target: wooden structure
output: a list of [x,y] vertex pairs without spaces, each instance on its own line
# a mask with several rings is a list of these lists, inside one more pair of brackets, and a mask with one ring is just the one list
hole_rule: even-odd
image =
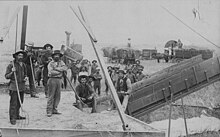
[[183,61],[177,64],[171,66],[162,70],[152,74],[147,77],[141,81],[133,84],[132,86],[133,92],[135,92],[139,89],[147,86],[151,84],[155,83],[171,76],[182,71],[182,70],[187,68],[198,63],[202,62],[203,60],[201,55],[194,57],[190,59]]
[[[173,101],[174,101],[192,93],[220,79],[220,57],[216,57],[204,61],[191,64],[186,67],[177,68],[177,70],[180,69],[179,72],[173,73],[171,73],[164,77],[163,75],[159,76],[154,80],[153,81],[145,82],[148,80],[141,81],[136,84],[136,88],[132,88],[134,89],[129,99],[128,106],[128,111],[130,115],[135,117],[138,118],[142,116],[167,104],[167,101],[171,100],[171,95],[173,95]],[[137,85],[141,85],[139,86],[137,88]]]
[[76,129],[51,129],[27,128],[16,128],[0,127],[0,137],[19,137],[17,136],[26,137],[113,137],[111,136],[120,137],[128,137],[132,136],[139,137],[165,137],[165,132],[161,131],[160,131],[149,126],[145,123],[139,120],[126,115],[126,119],[127,117],[128,119],[136,124],[138,124],[146,130],[142,131],[134,131],[132,130],[128,131],[124,131],[100,130],[96,130]]
[[201,54],[203,59],[208,59],[213,57],[213,52],[210,50],[204,50],[188,49],[177,49],[173,52],[175,52],[175,58],[184,59],[188,59]]
[[25,48],[26,33],[27,23],[28,8],[27,4],[26,6],[23,6],[23,12],[22,27],[21,38],[21,42],[20,49],[24,50]]
[[155,49],[143,49],[142,52],[142,59],[151,59],[154,57],[152,55],[157,53],[157,50]]

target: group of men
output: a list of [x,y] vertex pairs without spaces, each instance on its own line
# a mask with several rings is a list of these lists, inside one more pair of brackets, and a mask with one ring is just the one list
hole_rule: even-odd
[[[24,93],[26,89],[25,86],[26,81],[29,81],[30,91],[31,97],[33,97],[37,98],[36,92],[36,88],[33,81],[34,81],[34,68],[33,64],[37,61],[36,60],[29,46],[28,46],[26,50],[20,50],[13,54],[13,56],[14,60],[10,62],[10,63],[7,67],[5,75],[5,78],[10,80],[9,85],[8,83],[9,89],[10,101],[9,112],[10,122],[13,126],[14,125],[16,124],[16,120],[22,120],[27,118],[19,115],[19,110],[24,100]],[[51,114],[61,114],[57,111],[57,107],[60,101],[60,94],[62,78],[64,74],[67,70],[68,69],[64,62],[61,59],[62,55],[59,50],[52,51],[53,46],[50,44],[46,44],[44,47],[46,51],[51,54],[45,54],[42,60],[43,64],[43,81],[45,88],[46,92],[44,93],[48,96],[47,103],[47,107],[46,109],[48,118],[49,117],[53,115]]]
[[[25,83],[29,80],[29,84],[31,97],[38,98],[36,94],[36,89],[34,81],[35,63],[38,62],[39,72],[43,73],[42,74],[43,83],[47,100],[47,105],[46,112],[48,117],[50,117],[54,114],[61,114],[57,109],[58,105],[60,101],[61,91],[61,86],[63,77],[67,75],[67,70],[70,69],[71,71],[71,81],[76,85],[75,90],[76,88],[76,103],[74,104],[77,108],[82,109],[84,105],[92,107],[92,113],[96,112],[95,105],[95,101],[96,95],[101,95],[101,84],[102,76],[100,73],[100,68],[96,60],[92,60],[92,64],[86,59],[82,60],[81,62],[72,60],[70,64],[66,65],[62,59],[63,54],[58,50],[53,51],[53,47],[50,43],[43,46],[45,54],[40,56],[40,60],[34,56],[31,46],[27,46],[26,50],[20,50],[13,54],[14,59],[7,67],[5,75],[5,78],[10,80],[9,85],[10,105],[9,109],[10,123],[15,126],[17,120],[27,119],[24,117],[19,115],[19,110],[24,99]],[[140,80],[144,78],[143,72],[143,66],[140,65],[140,61],[138,61],[133,65],[128,64],[124,69],[119,68],[118,66],[114,67],[109,66],[108,69],[109,74],[114,84],[121,102],[123,101],[123,97],[131,92],[131,84]],[[109,84],[106,84],[107,89]]]
[[[143,73],[143,69],[145,68],[141,65],[139,60],[138,60],[134,63],[136,64],[131,64],[128,62],[129,63],[125,66],[122,65],[118,63],[114,67],[110,66],[107,67],[108,71],[114,86],[115,86],[116,91],[118,95],[120,101],[122,104],[125,96],[130,94],[132,90],[132,89],[131,85],[136,82],[142,80],[145,76]],[[113,104],[111,109],[110,107],[110,111],[112,109],[116,106],[114,105]]]

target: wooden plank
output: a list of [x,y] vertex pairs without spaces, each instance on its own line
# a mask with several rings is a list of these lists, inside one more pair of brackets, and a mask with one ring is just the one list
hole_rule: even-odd
[[[166,102],[163,100],[161,100],[161,101],[148,106],[149,107],[146,107],[135,112],[128,112],[130,113],[136,118],[138,118],[147,114],[148,113],[160,108],[164,106],[165,104],[166,106]],[[203,85],[201,86],[197,86],[187,92],[184,92],[182,96],[177,95],[175,96],[175,100],[177,100],[181,98],[182,97],[187,96],[187,95],[192,93],[204,87],[210,85],[208,84],[218,81],[220,79],[219,75],[217,78],[216,76],[216,79],[211,80],[210,83],[203,83]]]
[[149,95],[153,93],[153,86],[148,86],[148,87],[140,89],[138,92],[132,93],[130,99],[129,98],[130,101],[135,100],[144,96],[145,96]]
[[[124,111],[123,110],[120,101],[116,92],[116,90],[109,75],[107,68],[103,59],[100,52],[101,51],[95,42],[97,42],[97,41],[94,36],[91,29],[90,28],[88,24],[89,23],[85,21],[87,20],[86,18],[83,14],[83,10],[80,10],[81,18],[76,11],[75,12],[73,7],[70,7],[81,23],[84,27],[88,33],[89,37],[91,41],[91,43],[96,55],[101,68],[105,78],[106,78],[107,82],[111,92],[113,98],[117,108],[122,124],[123,130],[125,130],[125,131],[129,129],[128,123],[127,123]],[[80,7],[78,8],[80,9]]]
[[[155,101],[153,96],[155,96],[153,93],[149,95],[140,97],[136,100],[132,100],[132,102],[129,102],[129,106],[128,107],[132,115],[138,115],[145,112],[146,111],[155,110],[155,108],[159,108],[156,106],[161,106],[158,104],[165,104],[166,100],[166,98],[170,99],[170,94],[168,91],[168,84],[164,85],[164,81],[173,81],[172,84],[172,88],[174,91],[174,98],[175,100],[181,98],[180,96],[185,96],[200,89],[205,86],[209,84],[208,82],[212,83],[219,79],[220,73],[220,69],[218,62],[218,58],[214,58],[200,63],[194,66],[195,69],[193,71],[192,67],[185,70],[174,75],[173,76],[161,81],[159,81],[157,86],[153,85],[157,88],[154,92],[157,97]],[[194,74],[196,71],[197,81],[196,83],[196,78]],[[163,94],[163,90],[164,88],[164,92]],[[139,92],[138,90],[136,94]]]
[[203,61],[202,56],[200,55],[195,57],[194,57],[188,60],[183,61],[180,63],[169,67],[165,69],[155,73],[151,75],[151,77],[147,79],[143,79],[142,81],[137,82],[134,84],[132,84],[132,89],[135,89],[131,92],[135,92],[139,89],[150,85],[159,81],[167,78],[177,73],[178,73],[183,70],[188,68],[189,67],[199,63]]
[[28,7],[26,4],[24,7],[23,5],[23,12],[22,25],[21,38],[21,42],[20,49],[23,50],[25,49],[26,33],[27,23]]
[[146,136],[149,137],[156,137],[154,136],[161,137],[165,137],[165,132],[160,131],[156,130],[148,131],[137,132],[133,131],[126,132],[122,131],[109,131],[95,130],[91,130],[73,129],[39,129],[21,128],[0,128],[1,133],[2,137],[19,137],[17,136],[26,137],[50,137],[48,136],[55,137],[96,137],[111,136],[124,137],[128,135],[130,135],[140,137]]

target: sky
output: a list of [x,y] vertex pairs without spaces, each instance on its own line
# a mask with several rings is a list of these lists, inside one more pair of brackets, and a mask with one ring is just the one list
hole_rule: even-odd
[[[92,49],[88,36],[85,30],[71,10],[69,6],[71,5],[77,9],[78,4],[84,9],[90,25],[97,39],[100,46],[107,45],[113,45],[126,44],[128,38],[131,38],[131,42],[133,46],[140,46],[135,48],[156,48],[162,51],[166,42],[170,40],[176,40],[180,39],[186,46],[192,44],[213,49],[215,47],[192,31],[162,8],[163,7],[167,9],[188,25],[208,39],[220,47],[220,0],[141,0],[137,1],[133,0],[108,0],[104,1],[96,0],[87,0],[79,1],[34,1],[30,2],[26,1],[0,1],[0,16],[2,20],[0,22],[0,28],[2,28],[7,21],[7,17],[10,17],[17,6],[28,5],[28,15],[26,41],[33,41],[36,46],[42,46],[47,43],[51,43],[58,49],[62,43],[65,43],[65,31],[71,31],[71,41],[83,44],[83,49],[86,53],[90,53]],[[15,41],[15,20],[4,43],[0,45],[0,46],[9,45],[13,48]],[[20,10],[18,18],[18,46],[20,42],[22,11]],[[200,12],[200,20],[194,17],[192,10],[194,8]]]

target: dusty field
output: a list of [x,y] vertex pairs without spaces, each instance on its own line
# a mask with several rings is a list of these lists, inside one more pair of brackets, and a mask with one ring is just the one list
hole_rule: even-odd
[[[107,130],[122,131],[122,125],[117,111],[105,111],[106,107],[98,106],[98,109],[105,110],[100,113],[92,114],[90,113],[91,109],[86,107],[83,112],[82,112],[71,105],[75,102],[74,93],[69,90],[67,91],[63,91],[61,101],[58,109],[63,115],[54,115],[49,118],[46,115],[46,104],[47,100],[43,92],[39,93],[40,98],[36,99],[34,98],[30,98],[30,95],[25,94],[24,109],[29,113],[29,123],[28,127],[39,128],[54,128],[75,129],[85,129],[92,130],[96,129],[103,130]],[[9,104],[9,95],[7,94],[7,90],[1,90],[0,97],[0,123],[0,127],[13,127],[9,122],[8,110]],[[158,64],[153,60],[149,61],[144,61],[143,64],[145,66],[145,73],[148,72],[149,74],[154,72],[155,68],[162,69],[172,64],[161,63],[162,65]],[[154,129],[150,127],[144,127],[136,122],[129,120],[128,122],[131,130],[136,131],[145,131],[149,130],[153,131]],[[4,78],[4,72],[1,73],[1,78],[3,82],[8,82]],[[11,60],[4,59],[5,65]],[[18,121],[17,125],[21,126],[22,122]],[[155,64],[155,67],[153,67],[149,64]],[[104,96],[106,92],[102,92],[102,96]],[[106,88],[103,86],[102,91]],[[104,81],[102,81],[102,85],[104,85]],[[3,68],[4,66],[0,66]]]
[[[85,129],[92,130],[96,129],[105,130],[122,130],[120,119],[118,115],[117,111],[104,111],[108,106],[104,108],[100,106],[99,108],[103,112],[94,114],[90,114],[91,108],[85,108],[83,112],[80,111],[73,106],[72,105],[75,100],[73,92],[68,87],[68,91],[63,91],[61,101],[58,109],[63,115],[54,115],[49,118],[46,115],[46,98],[42,92],[39,93],[40,98],[36,99],[30,98],[29,95],[25,95],[24,109],[29,113],[30,117],[30,122],[28,127],[41,128],[53,128],[76,129]],[[220,82],[216,82],[216,83],[209,86],[184,98],[184,104],[189,105],[197,105],[206,107],[210,108],[216,106],[220,103],[220,96],[219,92],[220,88]],[[195,124],[189,127],[191,134],[204,132],[204,127],[200,128],[200,130],[193,129],[194,125],[196,128],[205,119],[209,120],[207,127],[211,125],[217,126],[209,130],[207,131],[217,131],[220,127],[217,125],[220,125],[219,120],[213,117],[206,118],[202,113],[203,109],[199,108],[194,108],[186,107],[186,111],[187,121]],[[170,107],[166,106],[151,113],[140,119],[148,123],[155,128],[162,130],[167,131],[168,124],[167,120],[169,115],[169,108]],[[0,122],[0,126],[9,127],[13,127],[9,122],[8,114],[9,98],[8,94],[3,92],[6,90],[0,90]],[[179,136],[184,135],[184,128],[182,116],[182,109],[179,107],[173,107],[172,118],[173,120],[172,124],[175,128],[172,129],[173,136]],[[144,74],[151,74],[158,71],[170,66],[174,63],[166,63],[162,62],[157,64],[156,60],[149,60],[140,62],[145,66],[144,70]],[[140,125],[133,121],[129,121],[129,124],[132,130],[139,131],[154,130],[149,127],[147,128]],[[0,65],[0,69],[4,70],[0,72],[1,74],[0,81],[7,82],[4,78],[5,69],[5,65],[4,66]],[[105,96],[105,91],[104,80],[102,80],[102,89],[101,96]],[[6,56],[3,63],[6,64],[10,61]],[[176,105],[180,103],[180,101],[176,101]],[[214,132],[215,135],[219,132]]]
[[[73,93],[68,91],[63,91],[61,101],[58,110],[63,114],[59,115],[54,115],[51,117],[46,117],[46,104],[47,100],[42,92],[39,94],[40,98],[36,99],[32,97],[31,99],[29,95],[25,95],[24,110],[28,111],[29,117],[29,123],[28,128],[42,128],[73,129],[77,129],[100,130],[104,130],[123,131],[120,119],[118,115],[117,111],[110,111],[112,112],[104,111],[101,113],[90,113],[91,109],[89,108],[84,108],[83,113],[72,105],[75,99]],[[8,109],[9,105],[9,96],[5,93],[1,93],[0,96],[1,103],[0,108],[0,127],[17,127],[16,125],[14,126],[9,123]],[[128,120],[129,125],[132,131],[156,131],[150,127],[144,127],[136,122],[132,120]],[[20,127],[23,123],[20,121],[16,124]]]

